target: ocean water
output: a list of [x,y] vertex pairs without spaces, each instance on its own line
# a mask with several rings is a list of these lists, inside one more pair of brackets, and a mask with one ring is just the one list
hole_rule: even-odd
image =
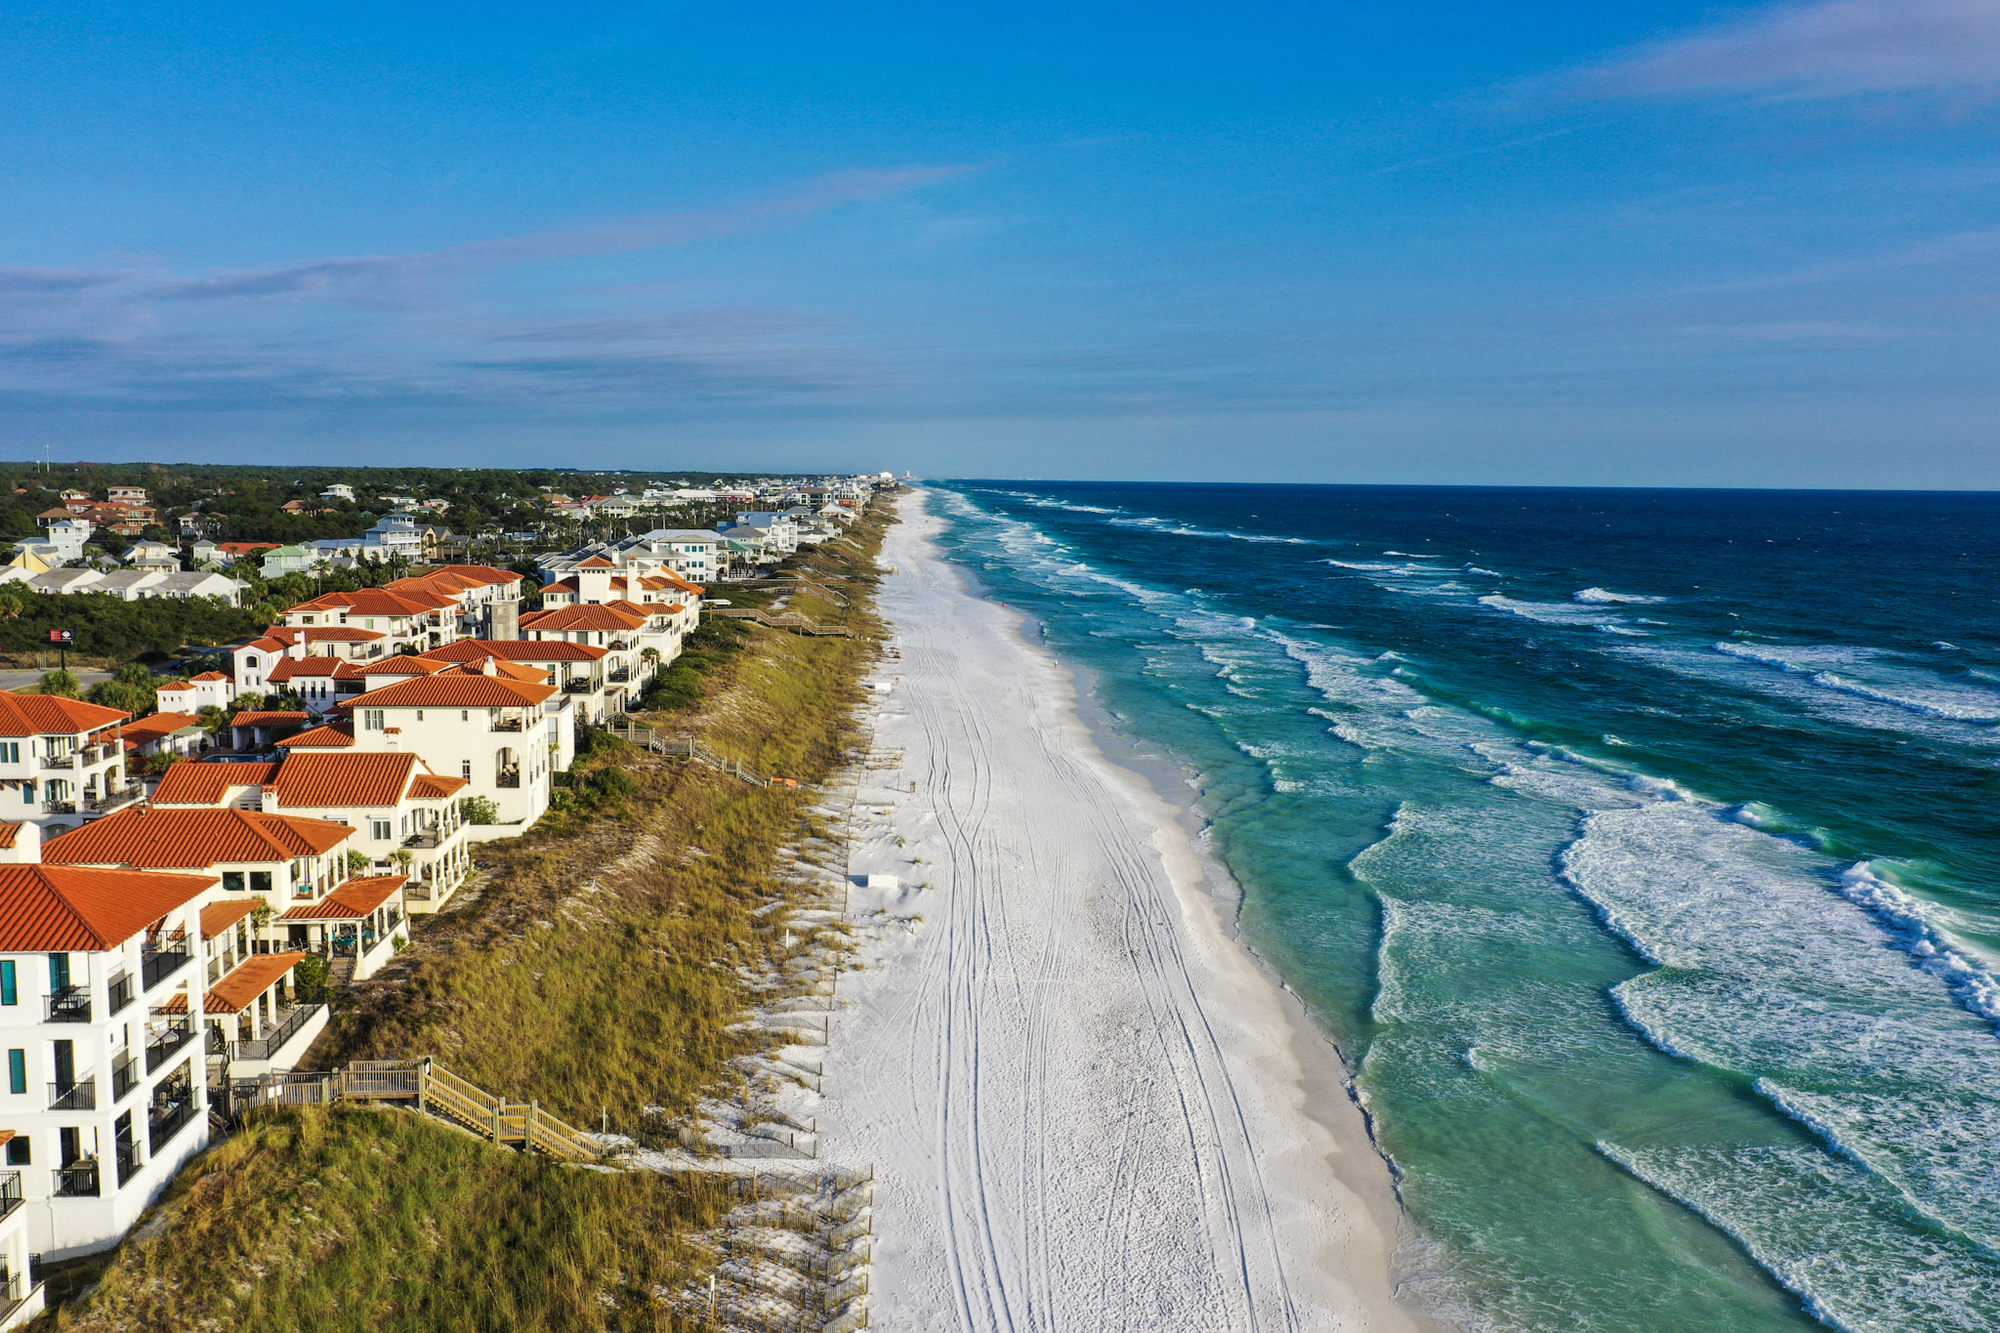
[[1463,1330],[2000,1330],[2000,722],[2000,497],[1831,493],[1560,491],[951,483],[934,489],[948,551],[995,596],[1035,615],[1052,650],[1089,669],[1098,701],[1132,739],[1179,762],[1213,853],[1242,885],[1245,936],[1309,1002],[1348,1058],[1414,1226],[1398,1256],[1407,1300]]

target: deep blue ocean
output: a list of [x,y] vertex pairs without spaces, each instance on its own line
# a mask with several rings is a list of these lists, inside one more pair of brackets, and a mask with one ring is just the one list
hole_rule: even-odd
[[1097,701],[1134,741],[1179,763],[1213,854],[1242,885],[1244,936],[1313,1007],[1349,1063],[1413,1225],[1399,1256],[1406,1298],[1455,1328],[1522,1330],[2000,1330],[2000,733],[2000,495],[948,483],[929,502],[949,522],[944,547],[995,596],[1035,615],[1052,650],[1089,670]]

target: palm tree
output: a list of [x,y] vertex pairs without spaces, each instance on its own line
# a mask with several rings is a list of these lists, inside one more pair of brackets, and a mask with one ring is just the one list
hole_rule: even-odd
[[42,674],[39,684],[42,694],[71,699],[80,699],[82,695],[81,683],[77,676],[65,669],[59,669]]

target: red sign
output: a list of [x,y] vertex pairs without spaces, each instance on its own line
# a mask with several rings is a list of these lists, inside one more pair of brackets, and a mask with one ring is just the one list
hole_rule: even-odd
[[48,641],[53,644],[64,645],[73,644],[75,636],[74,630],[68,629],[50,629],[48,633]]

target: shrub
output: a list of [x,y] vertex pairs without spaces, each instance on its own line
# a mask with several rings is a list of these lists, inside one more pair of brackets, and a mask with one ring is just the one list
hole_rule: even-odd
[[72,699],[82,699],[82,690],[81,683],[76,675],[65,669],[46,672],[40,677],[39,688],[43,694]]
[[327,998],[330,974],[330,963],[323,955],[309,953],[294,966],[294,986],[297,997],[303,1003],[323,1003]]
[[499,822],[499,812],[496,802],[491,798],[483,796],[472,796],[464,799],[460,805],[468,823],[476,825],[491,825]]

